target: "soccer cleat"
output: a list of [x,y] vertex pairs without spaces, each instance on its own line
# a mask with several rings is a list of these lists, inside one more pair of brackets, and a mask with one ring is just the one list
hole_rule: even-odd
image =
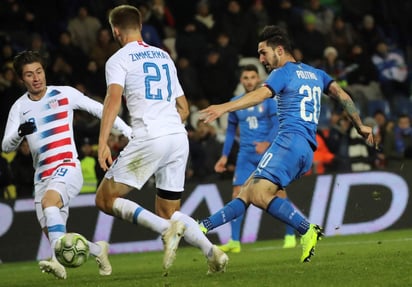
[[51,258],[53,259],[39,261],[39,265],[40,269],[43,273],[48,273],[52,274],[58,279],[66,279],[67,277],[66,271],[64,266],[59,263],[56,258]]
[[222,245],[219,245],[218,248],[224,252],[239,253],[240,253],[241,249],[241,246],[240,241],[229,240],[226,244]]
[[285,235],[284,240],[283,248],[292,248],[296,247],[297,243],[296,240],[296,236],[294,235]]
[[301,262],[309,262],[312,255],[313,256],[314,255],[315,247],[317,243],[318,239],[319,241],[323,235],[322,232],[321,228],[317,225],[313,224],[310,224],[310,226],[308,230],[301,238],[302,251]]
[[207,258],[208,268],[207,274],[209,275],[210,274],[222,272],[222,273],[226,271],[226,267],[228,263],[229,259],[227,255],[215,245],[213,245],[212,248],[212,252],[211,256]]
[[164,276],[167,276],[169,268],[171,267],[174,261],[176,256],[176,252],[180,241],[184,234],[185,230],[185,223],[178,221],[172,220],[170,221],[171,225],[162,235],[162,239],[164,246],[164,250],[165,252],[163,262]]
[[103,241],[99,241],[95,243],[100,246],[102,250],[101,249],[101,254],[95,258],[99,268],[99,274],[103,276],[106,276],[111,275],[112,271],[112,267],[110,263],[108,255],[109,253],[109,245],[107,242]]

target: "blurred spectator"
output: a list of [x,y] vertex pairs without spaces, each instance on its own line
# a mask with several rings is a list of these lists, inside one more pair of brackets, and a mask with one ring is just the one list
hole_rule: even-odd
[[84,181],[80,193],[92,193],[96,192],[97,185],[104,176],[104,172],[100,167],[97,160],[96,154],[94,150],[91,142],[89,138],[86,137],[82,140],[79,152],[79,158]]
[[213,42],[214,36],[215,18],[214,14],[210,11],[209,1],[205,0],[201,0],[197,2],[196,11],[194,16],[194,20],[197,24],[197,26],[199,30],[206,38],[208,42]]
[[0,63],[1,67],[5,67],[6,66],[12,68],[13,66],[13,59],[16,54],[16,52],[11,43],[10,42],[6,42],[1,46]]
[[378,42],[385,41],[386,37],[382,28],[376,24],[375,19],[372,15],[366,14],[363,18],[360,25],[356,29],[359,36],[359,40],[361,40],[364,47],[365,47],[365,51],[368,55],[372,55],[375,51],[375,48]]
[[99,67],[95,60],[90,60],[87,65],[86,72],[85,70],[81,79],[77,79],[78,82],[83,83],[85,87],[85,91],[89,96],[96,97],[103,99],[106,93],[106,87],[105,74],[104,67]]
[[21,85],[19,80],[14,72],[13,68],[8,66],[4,66],[0,74],[0,139],[2,139],[4,135],[5,126],[7,121],[8,113],[11,107],[17,99],[25,90]]
[[0,154],[0,199],[10,199],[14,197],[11,193],[9,189],[9,186],[12,182],[12,178],[8,161]]
[[10,37],[10,41],[18,50],[23,49],[29,45],[30,33],[33,32],[33,24],[35,19],[35,15],[28,10],[25,4],[26,1],[20,0],[6,0],[0,2],[0,32],[4,32]]
[[345,63],[344,62],[339,56],[338,52],[336,48],[332,46],[329,46],[324,49],[322,61],[320,67],[322,69],[330,75],[335,81],[339,83],[340,86],[344,88],[347,84],[346,80],[346,76],[344,72]]
[[97,41],[90,51],[90,59],[94,60],[99,68],[104,68],[106,62],[108,58],[114,54],[119,48],[119,44],[113,40],[111,29],[103,27],[99,29],[97,37]]
[[323,134],[320,130],[318,130],[316,135],[317,147],[316,151],[314,152],[313,157],[312,169],[307,172],[306,175],[313,174],[324,174],[324,173],[329,171],[328,167],[332,162],[334,160],[335,156],[329,149],[326,144],[326,140],[324,135]]
[[[68,31],[62,31],[59,36],[59,41],[54,52],[52,56],[51,67],[52,71],[50,76],[53,77],[53,69],[58,69],[58,67],[53,67],[54,65],[59,66],[64,65],[66,72],[72,73],[73,78],[81,78],[86,66],[88,57],[79,47],[73,44],[71,33]],[[53,84],[59,84],[51,80],[50,79]]]
[[150,19],[152,15],[150,9],[149,4],[144,2],[140,2],[137,8],[140,10],[142,19],[142,27],[141,32],[143,40],[148,44],[154,46],[161,48],[164,48],[163,45],[162,37],[160,33],[162,25],[158,23],[157,19]]
[[313,15],[315,18],[315,29],[325,35],[329,34],[332,29],[332,27],[334,16],[334,11],[330,8],[322,4],[320,0],[305,0],[306,6],[303,12],[304,17],[308,15]]
[[73,70],[73,66],[66,60],[60,55],[57,55],[54,59],[54,60],[50,67],[50,72],[51,70],[50,76],[48,80],[55,85],[71,85],[74,81],[76,74]]
[[29,48],[31,50],[39,52],[44,59],[46,59],[47,62],[49,62],[50,58],[50,53],[49,48],[41,35],[37,33],[35,33],[31,35],[31,42]]
[[327,41],[329,45],[334,47],[337,49],[338,53],[344,59],[342,60],[347,60],[347,56],[350,54],[352,46],[357,38],[355,31],[351,23],[345,21],[341,15],[336,15],[333,21],[332,29],[327,35]]
[[216,30],[226,33],[230,38],[231,43],[242,57],[256,57],[256,46],[258,33],[257,24],[251,11],[245,9],[241,4],[240,0],[228,0],[227,2],[226,8],[219,17],[216,23]]
[[384,99],[378,80],[378,73],[377,69],[373,63],[370,55],[366,54],[362,45],[357,43],[352,46],[348,59],[347,64],[344,70],[348,84],[345,89],[352,97],[360,108],[361,112],[361,115],[367,115],[368,113],[367,109],[368,101]]
[[346,172],[351,171],[351,165],[349,156],[348,152],[349,148],[349,132],[352,127],[350,120],[342,113],[337,111],[334,111],[331,118],[334,122],[331,126],[329,130],[329,134],[326,140],[326,144],[330,151],[335,155],[335,159],[332,167],[331,165],[331,170],[336,171],[342,171]]
[[28,143],[26,139],[23,139],[13,159],[10,164],[11,172],[14,184],[16,188],[17,198],[26,198],[33,197],[34,187],[34,173],[33,162]]
[[211,125],[200,120],[199,120],[195,129],[189,132],[189,145],[190,149],[189,164],[189,174],[193,178],[198,180],[205,179],[210,176],[215,174],[214,170],[214,166],[220,156],[222,145],[216,138],[216,132],[215,128]]
[[305,62],[318,68],[323,57],[323,53],[326,46],[326,37],[320,32],[316,28],[316,17],[312,14],[308,14],[303,17],[304,27],[296,34],[295,41],[295,46],[301,50],[303,54]]
[[397,122],[393,129],[387,130],[386,133],[383,145],[384,152],[388,161],[407,158],[412,158],[412,130],[411,121],[409,115],[400,115],[397,120]]
[[199,24],[193,20],[189,20],[183,27],[183,29],[177,31],[175,46],[178,57],[183,57],[187,58],[194,67],[199,68],[202,64],[205,56],[207,52],[208,45],[209,43],[206,35],[199,28]]
[[303,8],[299,6],[294,4],[294,1],[290,0],[280,0],[278,1],[266,1],[265,5],[273,16],[274,17],[270,16],[271,24],[279,25],[290,31],[290,35],[295,35],[302,29],[303,25],[303,18],[302,16]]
[[389,128],[390,130],[390,123],[388,119],[386,114],[382,110],[378,110],[374,112],[373,117],[376,123],[379,133],[379,139],[377,140],[375,140],[380,147],[384,142],[385,140],[385,136],[388,130]]
[[232,66],[229,65],[232,63],[226,60],[223,55],[227,55],[223,50],[218,47],[211,48],[206,57],[206,62],[204,66],[201,70],[201,84],[206,98],[210,104],[219,104],[227,101],[232,97],[238,81],[234,80],[235,79],[234,70]]
[[150,18],[146,21],[153,25],[158,31],[161,38],[162,39],[171,37],[175,37],[176,32],[175,27],[176,25],[174,16],[168,5],[166,4],[164,0],[153,0],[149,2],[150,4]]
[[[355,127],[352,126],[350,129],[349,134],[348,155],[350,160],[350,170],[354,172],[371,170],[375,168],[376,158],[376,153],[375,146],[371,146],[367,144],[363,137],[356,131]],[[363,120],[364,124],[373,128],[377,126],[373,118],[368,117]]]
[[183,57],[179,57],[176,62],[178,77],[186,96],[189,101],[194,104],[198,104],[198,102],[205,99],[205,96],[201,84],[198,71],[190,62],[188,58]]
[[71,33],[72,37],[73,44],[81,48],[86,55],[89,54],[90,50],[96,43],[97,36],[98,32],[101,27],[101,24],[98,18],[90,15],[87,6],[80,6],[77,11],[77,15],[69,20],[67,28],[70,33]]
[[379,41],[376,45],[375,51],[372,56],[372,60],[378,72],[378,77],[381,89],[386,99],[391,103],[391,107],[395,106],[396,97],[409,97],[409,82],[407,81],[408,77],[408,70],[404,56],[396,50],[391,50],[385,41]]
[[270,23],[268,11],[266,9],[263,3],[263,0],[254,0],[252,1],[252,5],[250,9],[254,17],[257,24],[256,31],[258,35],[262,29]]

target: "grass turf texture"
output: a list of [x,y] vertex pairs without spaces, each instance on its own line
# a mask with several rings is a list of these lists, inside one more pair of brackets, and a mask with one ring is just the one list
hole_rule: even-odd
[[168,277],[162,277],[162,252],[154,252],[114,255],[110,257],[113,268],[113,275],[106,277],[99,276],[97,265],[92,258],[82,266],[76,269],[67,269],[68,276],[67,280],[56,280],[53,275],[41,273],[36,262],[6,263],[0,265],[0,286],[28,286],[32,287],[61,286],[149,286],[169,287],[180,286],[234,286],[239,287],[288,286],[329,286],[403,286],[412,286],[412,230],[388,231],[370,234],[347,236],[324,237],[318,244],[315,255],[310,263],[299,263],[301,245],[293,249],[282,249],[283,240],[262,241],[255,243],[242,245],[242,252],[238,254],[229,254],[230,260],[226,273],[206,276],[207,264],[205,259],[198,249],[182,246],[178,251],[176,260],[171,269]]

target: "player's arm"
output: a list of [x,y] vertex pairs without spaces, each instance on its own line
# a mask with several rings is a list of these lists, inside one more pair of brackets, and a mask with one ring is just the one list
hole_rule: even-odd
[[239,98],[233,101],[228,102],[218,105],[212,105],[200,111],[201,117],[206,123],[212,121],[216,119],[225,113],[247,108],[258,104],[262,102],[267,98],[273,97],[272,92],[267,86],[263,86],[251,92],[250,92]]
[[190,112],[189,107],[189,105],[185,96],[183,95],[181,96],[176,98],[176,108],[181,118],[183,124],[183,122],[185,122],[188,117]]
[[107,170],[112,163],[111,151],[107,144],[109,136],[115,120],[120,110],[123,90],[122,86],[118,84],[110,84],[107,89],[107,93],[104,101],[103,110],[100,127],[99,139],[98,146],[98,159],[99,163],[103,170]]
[[13,105],[9,113],[7,122],[2,143],[2,151],[6,152],[11,152],[17,149],[20,144],[22,141],[24,136],[20,136],[19,133],[20,122],[19,117],[19,112],[18,107],[17,105]]
[[347,113],[352,122],[360,135],[361,135],[366,139],[368,143],[373,144],[374,141],[373,138],[372,128],[368,126],[363,125],[363,124],[357,109],[353,101],[349,95],[337,84],[334,80],[329,86],[329,96],[335,99],[340,103]]
[[218,161],[216,163],[214,167],[215,171],[219,173],[226,171],[226,166],[231,149],[232,149],[233,143],[235,139],[237,126],[238,126],[237,121],[237,117],[233,114],[235,113],[230,113],[228,119],[228,123],[226,131],[225,140],[222,150],[222,154]]

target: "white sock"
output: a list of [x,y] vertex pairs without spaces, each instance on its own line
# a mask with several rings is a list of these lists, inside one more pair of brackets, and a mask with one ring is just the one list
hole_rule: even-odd
[[93,242],[88,241],[89,251],[90,249],[90,254],[96,257],[100,255],[102,251],[102,247],[99,245]]
[[[54,247],[58,238],[66,233],[66,227],[65,222],[62,217],[60,213],[60,209],[56,206],[50,206],[52,207],[48,207],[43,210],[46,220],[46,224],[48,231],[48,235],[51,246],[51,249],[54,250]],[[52,252],[52,256],[54,259],[55,255],[54,252]]]
[[203,233],[199,227],[199,225],[194,219],[187,215],[181,212],[177,211],[172,214],[171,220],[177,220],[185,223],[186,229],[184,234],[184,238],[186,242],[187,242],[193,246],[200,248],[205,256],[208,257],[210,251],[213,245]]
[[148,228],[160,234],[161,234],[170,226],[170,222],[168,220],[164,219],[145,209],[136,203],[132,201],[122,198],[116,198],[113,204],[113,212],[115,216],[122,219],[130,222],[134,224],[139,224]]

